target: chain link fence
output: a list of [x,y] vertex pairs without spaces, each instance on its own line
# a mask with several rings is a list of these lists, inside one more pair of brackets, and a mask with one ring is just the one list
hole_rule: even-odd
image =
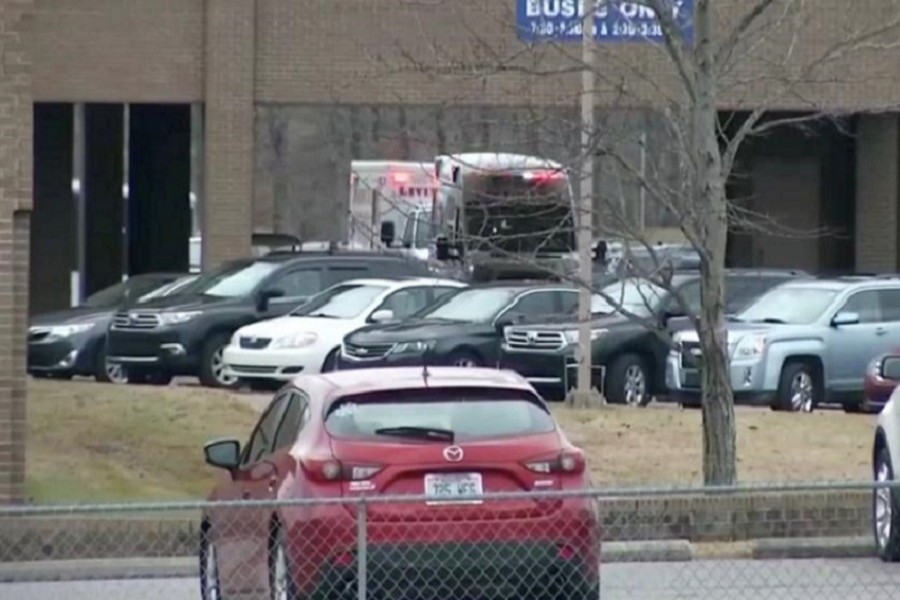
[[343,499],[267,500],[265,484],[235,486],[235,499],[209,503],[186,503],[3,508],[0,513],[0,600],[87,598],[91,600],[156,600],[258,598],[326,600],[442,600],[446,598],[496,600],[568,600],[646,598],[844,600],[895,596],[900,586],[900,569],[879,559],[873,531],[888,532],[896,519],[895,502],[881,503],[888,488],[871,483],[762,486],[721,489],[615,489],[580,492],[553,491],[455,498],[452,502],[435,502],[434,496],[366,497],[363,489],[348,489]]

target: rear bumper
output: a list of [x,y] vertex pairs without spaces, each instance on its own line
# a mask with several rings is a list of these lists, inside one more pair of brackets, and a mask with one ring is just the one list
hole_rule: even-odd
[[[421,506],[409,506],[409,518],[400,518],[405,512],[388,511],[394,517],[383,520],[371,514],[365,523],[367,589],[388,600],[407,597],[414,592],[417,598],[495,598],[552,597],[543,592],[562,582],[578,582],[578,586],[594,589],[599,585],[600,527],[595,505],[591,499],[568,499],[552,514],[530,518],[509,518],[456,520],[414,519]],[[359,529],[354,506],[330,505],[307,509],[286,509],[282,522],[287,523],[286,538],[293,580],[300,596],[306,598],[330,598],[356,592]]]
[[[536,542],[482,542],[476,543],[402,544],[377,544],[366,548],[366,596],[374,600],[471,598],[508,599],[531,598],[565,598],[575,600],[596,600],[599,594],[599,563],[587,565],[583,556],[565,555],[556,544]],[[359,570],[355,563],[342,566],[330,564],[321,570],[314,583],[303,596],[314,600],[356,598]]]

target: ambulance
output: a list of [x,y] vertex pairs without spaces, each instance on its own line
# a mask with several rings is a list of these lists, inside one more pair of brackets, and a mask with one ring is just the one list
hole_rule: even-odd
[[374,249],[386,246],[396,248],[425,260],[429,254],[429,246],[434,240],[432,233],[432,209],[437,189],[433,162],[354,160],[351,164],[351,174],[348,219],[348,246],[355,249]]

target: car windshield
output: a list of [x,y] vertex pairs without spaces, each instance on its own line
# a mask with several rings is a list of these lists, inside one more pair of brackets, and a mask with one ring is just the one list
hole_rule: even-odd
[[637,315],[647,315],[655,311],[666,296],[666,290],[644,279],[627,279],[609,285],[601,289],[599,293],[592,297],[591,313],[602,314],[614,313],[621,310]]
[[99,291],[87,297],[82,306],[95,309],[114,308],[119,306],[131,298],[138,297],[166,286],[171,280],[155,277],[134,277]]
[[496,288],[468,289],[452,295],[435,307],[426,310],[421,316],[426,319],[435,319],[474,322],[486,322],[491,320],[509,304],[520,290],[513,288]]
[[280,267],[280,263],[262,260],[251,262],[243,261],[227,264],[215,271],[200,277],[193,283],[183,289],[183,293],[193,293],[219,297],[240,297],[248,295],[269,275]]
[[145,303],[155,298],[173,295],[181,291],[198,278],[198,276],[188,276],[167,284],[151,291],[139,297],[136,301],[137,304]]
[[810,324],[822,317],[837,295],[838,290],[807,287],[798,287],[788,285],[775,288],[761,296],[754,302],[736,315],[736,320],[751,322],[764,322],[794,324]]
[[362,438],[379,439],[389,442],[405,441],[410,443],[461,441],[552,433],[556,428],[553,418],[534,401],[522,398],[521,393],[490,390],[444,390],[430,391],[427,396],[420,391],[380,393],[344,398],[332,406],[325,419],[326,430],[334,437],[356,439]]
[[388,289],[386,286],[354,284],[341,284],[324,291],[311,298],[309,302],[291,312],[291,316],[305,316],[344,319],[349,319],[359,316],[375,299],[379,295]]

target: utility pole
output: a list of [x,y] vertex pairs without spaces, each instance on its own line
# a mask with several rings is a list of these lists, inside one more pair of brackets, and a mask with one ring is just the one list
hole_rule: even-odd
[[585,5],[582,28],[582,58],[583,62],[581,100],[581,171],[578,232],[577,240],[580,270],[579,275],[580,279],[578,317],[579,315],[578,339],[577,404],[585,405],[590,402],[592,372],[591,359],[591,321],[592,241],[593,189],[594,178],[593,157],[593,140],[595,131],[595,48],[594,29],[597,0],[585,0]]

